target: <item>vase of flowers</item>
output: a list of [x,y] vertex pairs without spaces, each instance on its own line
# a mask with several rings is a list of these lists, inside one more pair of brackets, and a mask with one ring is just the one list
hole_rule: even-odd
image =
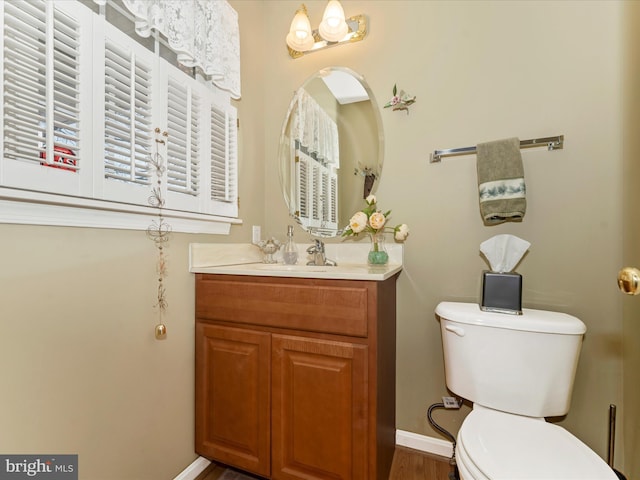
[[380,232],[376,233],[369,233],[369,237],[371,242],[371,246],[370,250],[368,254],[368,264],[373,265],[386,265],[388,262],[388,254],[386,250],[385,243],[385,237],[384,232]]
[[348,226],[341,236],[356,236],[362,233],[368,234],[371,242],[371,247],[368,256],[368,263],[371,265],[387,265],[389,257],[385,247],[385,233],[393,231],[395,240],[401,242],[407,239],[409,231],[407,224],[400,224],[392,227],[386,225],[392,211],[383,212],[377,208],[377,198],[373,195],[369,195],[365,200],[366,206],[363,210],[356,212],[351,218]]

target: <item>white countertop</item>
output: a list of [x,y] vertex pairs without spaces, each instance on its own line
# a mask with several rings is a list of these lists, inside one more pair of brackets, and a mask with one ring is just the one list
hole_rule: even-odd
[[402,270],[402,245],[392,243],[386,247],[390,258],[388,264],[383,266],[371,266],[367,265],[368,243],[361,242],[356,244],[325,244],[326,257],[337,262],[337,266],[307,266],[306,248],[310,245],[299,244],[300,257],[297,265],[285,265],[280,258],[279,263],[267,264],[262,262],[263,255],[257,246],[250,244],[190,244],[190,272],[197,273],[306,278],[363,280],[378,281],[386,280]]

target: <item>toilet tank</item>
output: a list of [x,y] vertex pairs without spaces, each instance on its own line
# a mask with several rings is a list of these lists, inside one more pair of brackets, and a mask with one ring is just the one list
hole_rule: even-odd
[[436,307],[436,313],[440,320],[447,387],[458,396],[486,407],[520,415],[543,417],[565,415],[569,409],[575,374],[583,337],[587,327],[578,318],[562,313],[538,310],[523,309],[523,315],[512,315],[501,313],[481,311],[477,304],[469,303],[443,302]]

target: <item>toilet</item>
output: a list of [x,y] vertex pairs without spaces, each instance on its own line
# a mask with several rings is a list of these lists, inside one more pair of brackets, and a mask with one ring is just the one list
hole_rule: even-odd
[[455,448],[457,466],[462,480],[570,480],[617,480],[617,475],[596,453],[562,427],[545,421],[545,417],[565,415],[569,409],[574,379],[583,337],[587,327],[577,318],[563,313],[526,309],[519,315],[482,311],[476,303],[440,302],[435,311],[440,320],[447,387],[455,394],[473,403],[473,408],[460,427]]

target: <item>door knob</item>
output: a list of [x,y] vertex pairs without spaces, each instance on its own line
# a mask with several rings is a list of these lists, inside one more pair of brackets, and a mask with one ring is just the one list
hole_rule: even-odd
[[626,294],[633,295],[638,295],[640,292],[640,272],[637,268],[631,267],[626,267],[619,271],[617,279],[618,286],[621,291]]

